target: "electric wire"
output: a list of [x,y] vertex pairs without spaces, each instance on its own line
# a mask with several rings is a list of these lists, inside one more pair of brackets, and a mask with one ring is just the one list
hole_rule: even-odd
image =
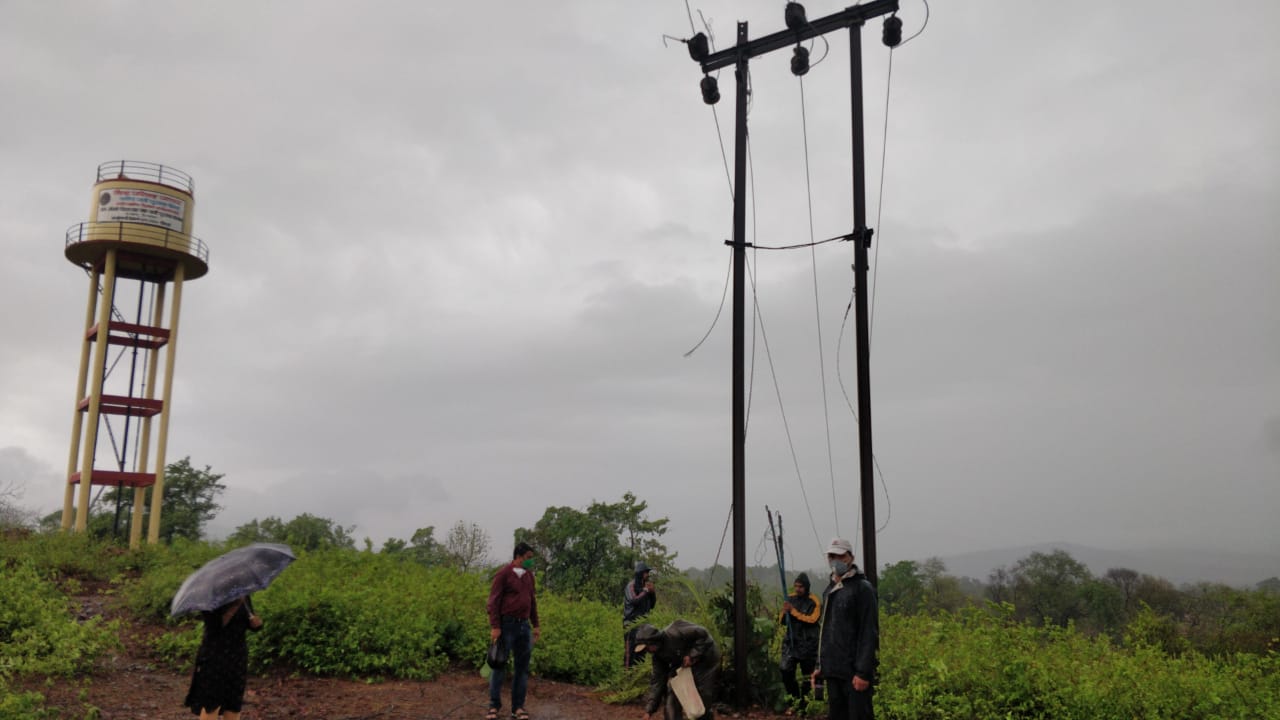
[[730,507],[722,533],[722,537],[709,574],[708,581],[708,587],[711,587],[714,579],[716,569],[719,565],[720,558],[724,545],[730,523],[733,513],[733,507],[731,502]]
[[901,42],[897,47],[900,48],[923,33],[928,24],[930,11],[928,3],[928,0],[922,0],[925,8],[925,18],[920,29],[915,33]]
[[798,80],[804,154],[805,178],[814,296],[814,301],[821,386],[824,412],[823,416],[826,435],[830,482],[837,535],[839,535],[839,517],[835,500],[835,486],[834,463],[831,436],[830,420],[825,371],[825,354],[822,337],[821,306],[816,256],[811,173],[807,129],[807,115],[804,91],[803,76],[799,76]]
[[757,288],[753,281],[752,286],[753,305],[760,324],[760,333],[767,361],[774,384],[776,397],[778,401],[786,438],[797,480],[800,487],[803,501],[813,529],[817,546],[821,546],[812,512],[803,480],[794,443],[787,418],[781,392],[772,358],[763,317],[759,307]]
[[[849,396],[840,371],[840,354],[844,329],[847,324],[848,312],[852,307],[854,300],[852,296],[846,308],[844,318],[842,322],[840,336],[837,342],[836,355],[837,376],[842,394],[856,425],[859,421],[857,413]],[[876,471],[879,475],[886,502],[886,513],[884,521],[877,530],[878,533],[887,528],[891,514],[891,499],[883,473],[878,463],[878,459],[873,451],[872,458]],[[860,531],[861,508],[858,509],[859,525],[858,530]],[[852,292],[856,293],[856,286]]]
[[847,242],[851,240],[851,236],[847,235],[842,235],[821,240],[787,245],[777,246],[752,245],[753,249],[766,250],[788,250],[809,248],[834,242],[843,241]]
[[697,351],[713,331],[722,313],[729,286],[732,267],[732,253],[730,250],[728,268],[726,272],[725,282],[719,307],[709,328],[699,341],[690,349],[683,354],[683,357],[687,358]]
[[881,153],[880,174],[875,226],[880,236],[875,243],[872,264],[872,277],[868,327],[868,344],[874,336],[876,298],[876,292],[878,273],[878,252],[883,240],[883,230],[881,223],[884,193],[890,94],[893,62],[893,48],[890,48],[886,83],[883,132],[881,147]]

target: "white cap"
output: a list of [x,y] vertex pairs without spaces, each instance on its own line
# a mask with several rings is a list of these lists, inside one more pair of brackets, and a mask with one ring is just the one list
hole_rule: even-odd
[[852,545],[848,540],[841,538],[833,538],[826,552],[827,556],[835,555],[840,556],[853,553]]

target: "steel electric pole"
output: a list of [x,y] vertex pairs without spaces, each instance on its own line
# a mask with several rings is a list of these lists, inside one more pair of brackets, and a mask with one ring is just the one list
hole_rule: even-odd
[[[701,86],[704,102],[714,105],[720,97],[714,71],[731,66],[735,67],[736,103],[733,206],[733,247],[732,420],[732,475],[735,704],[741,708],[748,703],[745,520],[745,398],[744,377],[745,253],[748,245],[745,238],[747,110],[750,58],[793,45],[792,72],[799,76],[809,70],[808,50],[800,43],[848,27],[850,40],[853,201],[853,231],[846,237],[855,243],[855,316],[860,473],[863,538],[862,565],[872,583],[877,582],[875,535],[874,488],[870,400],[868,296],[868,253],[872,232],[866,225],[865,170],[862,91],[861,32],[866,20],[898,11],[898,0],[874,0],[809,22],[800,3],[787,2],[784,17],[788,29],[749,41],[747,22],[738,22],[736,46],[711,54],[706,34],[698,33],[687,41],[691,57],[699,63],[704,74]],[[891,47],[901,42],[901,21],[893,17],[886,19],[884,41]]]

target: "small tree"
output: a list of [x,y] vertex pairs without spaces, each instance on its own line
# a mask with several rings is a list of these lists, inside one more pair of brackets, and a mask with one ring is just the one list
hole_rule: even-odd
[[458,521],[449,531],[444,544],[444,554],[447,564],[466,572],[482,567],[487,563],[491,548],[491,542],[487,533],[477,524]]
[[17,501],[23,496],[23,489],[16,480],[6,479],[0,482],[0,530],[21,528],[26,529],[32,528],[37,522],[36,514],[19,506]]
[[1091,578],[1090,570],[1064,550],[1055,550],[1050,553],[1035,552],[1019,561],[1013,569],[1016,602],[1019,615],[1036,623],[1043,622],[1064,626],[1071,620],[1080,618],[1084,610],[1083,588]]
[[[214,473],[208,464],[201,470],[193,467],[188,456],[165,467],[163,499],[159,535],[162,542],[170,543],[178,536],[192,541],[203,538],[205,525],[216,516],[221,507],[215,500],[227,489],[220,481],[225,475]],[[108,487],[90,504],[88,530],[94,536],[105,537],[120,533],[131,519],[134,495],[134,489],[129,487]],[[149,527],[150,503],[143,506],[143,528]],[[117,506],[119,510],[120,526],[116,524]]]
[[905,560],[886,566],[880,575],[877,591],[881,606],[887,613],[908,615],[917,612],[923,605],[925,590],[916,561]]

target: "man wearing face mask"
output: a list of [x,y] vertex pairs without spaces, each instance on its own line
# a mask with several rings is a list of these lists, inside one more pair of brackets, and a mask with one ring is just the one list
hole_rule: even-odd
[[[514,669],[511,695],[512,705],[511,717],[517,720],[528,720],[529,716],[524,707],[526,695],[532,646],[540,637],[534,577],[534,549],[528,544],[520,541],[514,548],[512,562],[502,567],[494,576],[487,604],[487,610],[491,632],[491,642],[497,641],[505,643],[508,654],[514,658]],[[505,676],[505,667],[492,669],[490,677],[490,701],[486,720],[496,720],[501,706],[501,692]]]
[[831,542],[826,554],[832,575],[822,597],[823,614],[818,655],[818,666],[813,678],[823,678],[826,688],[830,720],[873,720],[872,692],[878,660],[878,603],[875,589],[853,562],[852,545],[847,539],[835,538]]

